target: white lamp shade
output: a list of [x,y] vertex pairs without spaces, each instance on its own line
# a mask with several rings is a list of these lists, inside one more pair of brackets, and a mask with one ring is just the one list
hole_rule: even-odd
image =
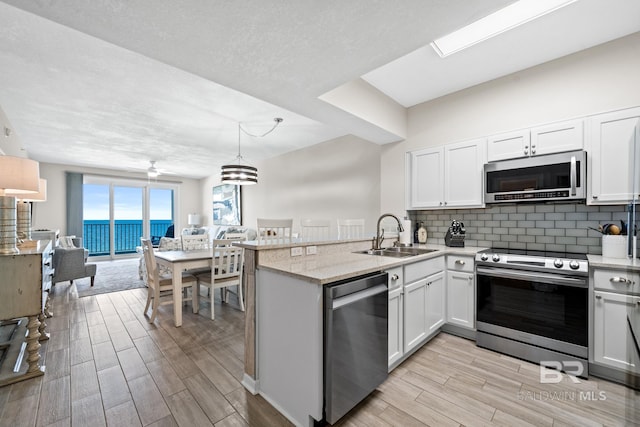
[[25,201],[30,201],[39,202],[47,200],[47,180],[40,178],[39,181],[40,182],[39,189],[38,193],[9,193],[18,199]]
[[191,225],[199,225],[200,223],[200,215],[196,214],[189,214],[188,217],[188,224]]
[[39,189],[39,162],[30,159],[11,156],[0,156],[0,191],[4,190],[5,194],[12,195],[17,193],[21,194],[26,193],[38,193]]

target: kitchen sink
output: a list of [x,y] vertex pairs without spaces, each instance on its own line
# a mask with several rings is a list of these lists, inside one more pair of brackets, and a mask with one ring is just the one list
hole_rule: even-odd
[[400,258],[413,256],[425,254],[437,251],[437,249],[429,249],[410,247],[392,247],[388,248],[378,249],[373,249],[354,252],[356,253],[381,256],[396,257]]

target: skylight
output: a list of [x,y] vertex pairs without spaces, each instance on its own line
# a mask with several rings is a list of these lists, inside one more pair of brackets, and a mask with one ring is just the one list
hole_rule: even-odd
[[435,51],[443,58],[457,52],[502,33],[573,3],[578,0],[520,0],[512,4],[445,36],[434,40],[431,44]]

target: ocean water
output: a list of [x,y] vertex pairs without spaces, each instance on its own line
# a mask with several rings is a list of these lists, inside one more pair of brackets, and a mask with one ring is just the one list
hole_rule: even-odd
[[[114,235],[115,253],[119,254],[134,253],[140,244],[140,238],[143,233],[143,224],[142,220],[116,220],[114,226]],[[110,237],[108,220],[85,220],[83,223],[83,241],[85,248],[87,248],[92,256],[109,254]],[[168,227],[174,222],[171,220],[151,220],[150,226],[151,236],[164,236]]]

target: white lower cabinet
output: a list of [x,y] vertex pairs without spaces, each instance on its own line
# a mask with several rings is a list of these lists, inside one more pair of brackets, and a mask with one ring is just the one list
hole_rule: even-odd
[[389,291],[388,320],[388,362],[389,366],[401,359],[404,353],[403,342],[403,333],[404,329],[403,322],[403,288],[401,286]]
[[474,274],[465,272],[447,271],[447,278],[446,296],[447,306],[447,323],[472,329],[475,327],[475,310],[474,306],[475,302],[474,293],[475,289],[474,278]]
[[430,335],[435,332],[444,324],[445,318],[445,301],[444,272],[440,272],[404,286],[404,353],[409,352],[417,346]]
[[594,362],[600,364],[634,373],[640,374],[640,357],[638,353],[637,342],[633,339],[640,340],[640,296],[598,291],[594,291],[593,332],[593,352]]
[[475,329],[475,286],[474,263],[474,257],[462,255],[447,255],[446,260],[447,277],[446,282],[446,303],[447,323],[469,329]]
[[428,336],[437,331],[445,322],[446,317],[445,312],[445,277],[444,272],[439,272],[427,278],[427,290],[426,295],[427,323],[426,328]]
[[404,352],[406,353],[416,347],[427,335],[427,278],[425,278],[404,286]]

